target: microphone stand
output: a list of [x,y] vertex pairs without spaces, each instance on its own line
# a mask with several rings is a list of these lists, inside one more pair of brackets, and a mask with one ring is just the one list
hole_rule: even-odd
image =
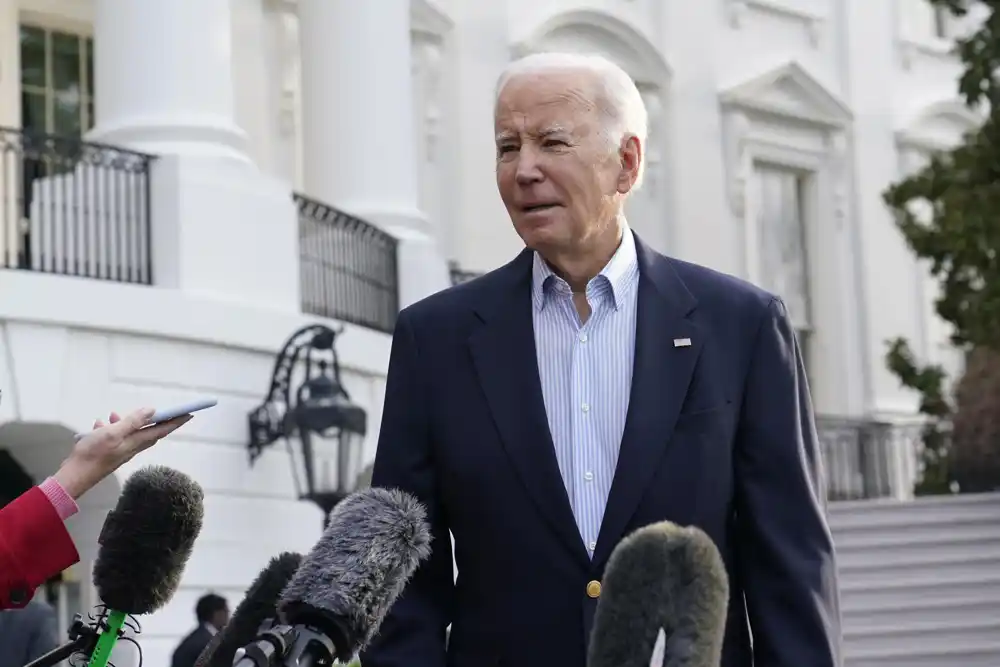
[[70,658],[74,653],[91,654],[95,649],[99,635],[96,628],[84,624],[82,614],[75,614],[72,625],[69,629],[68,634],[70,641],[39,657],[23,667],[55,667],[61,662]]
[[338,655],[333,640],[324,634],[306,626],[293,626],[266,620],[254,642],[237,650],[233,663],[233,667],[320,667],[333,664]]

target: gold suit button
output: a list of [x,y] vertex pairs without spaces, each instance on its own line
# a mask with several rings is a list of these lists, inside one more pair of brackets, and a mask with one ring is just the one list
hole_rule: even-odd
[[601,594],[602,588],[601,583],[595,580],[591,580],[587,585],[586,589],[587,595],[591,598],[599,598]]

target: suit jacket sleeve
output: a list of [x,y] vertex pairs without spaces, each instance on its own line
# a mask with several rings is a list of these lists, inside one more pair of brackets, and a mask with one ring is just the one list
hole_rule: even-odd
[[0,510],[0,608],[23,608],[30,599],[34,590],[48,579],[74,564],[80,559],[71,538],[56,510],[48,499],[38,487],[34,487]]
[[840,617],[833,543],[825,517],[825,487],[822,474],[822,462],[802,356],[783,302],[774,298],[768,305],[759,328],[746,382],[735,460],[738,567],[752,633],[755,664],[764,667],[840,667]]
[[374,640],[360,658],[364,667],[444,667],[446,655],[445,631],[451,621],[454,586],[454,575],[450,533],[439,491],[439,474],[434,461],[425,379],[432,370],[421,363],[417,341],[405,309],[400,315],[394,332],[387,377],[383,413],[372,481],[372,486],[397,488],[414,495],[426,509],[432,537],[432,554],[419,568],[391,609]]

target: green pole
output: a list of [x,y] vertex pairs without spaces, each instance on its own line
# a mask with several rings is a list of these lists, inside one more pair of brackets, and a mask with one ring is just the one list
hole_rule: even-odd
[[127,617],[126,613],[112,610],[108,612],[106,620],[106,629],[100,635],[94,651],[87,667],[107,667],[108,663],[110,659],[112,650],[118,639]]

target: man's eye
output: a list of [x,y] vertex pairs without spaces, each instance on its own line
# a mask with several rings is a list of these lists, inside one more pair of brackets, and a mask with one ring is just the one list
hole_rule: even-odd
[[567,142],[563,141],[564,140],[551,139],[546,140],[544,145],[547,147],[555,147],[568,146]]
[[506,146],[502,146],[498,147],[498,153],[501,154],[516,150],[516,147],[511,145],[504,145]]

